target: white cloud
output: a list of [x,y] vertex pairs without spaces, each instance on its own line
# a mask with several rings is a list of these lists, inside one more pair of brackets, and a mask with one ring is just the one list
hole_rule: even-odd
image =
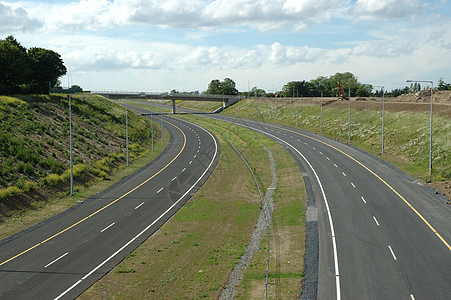
[[[337,72],[351,71],[364,82],[396,75],[402,78],[412,70],[437,72],[436,78],[451,76],[451,66],[446,59],[451,53],[451,40],[449,14],[431,8],[419,0],[380,1],[362,0],[350,1],[302,0],[114,0],[84,0],[67,3],[22,1],[20,5],[0,3],[0,34],[6,25],[20,32],[14,36],[26,47],[40,46],[54,50],[61,54],[70,74],[84,87],[137,89],[149,86],[172,89],[205,89],[210,79],[230,77],[236,81],[240,89],[246,90],[248,79],[255,86],[267,89],[276,88],[291,80],[308,80],[320,75],[328,76]],[[37,20],[41,20],[41,31],[34,33],[27,32]],[[354,24],[344,19],[349,12],[353,13]],[[441,13],[443,17],[436,17],[431,13]],[[172,30],[178,28],[189,30]]]
[[36,19],[30,18],[27,12],[23,7],[9,4],[4,2],[0,2],[0,34],[2,33],[9,34],[13,32],[24,32],[33,31],[42,26],[42,23]]
[[271,52],[269,56],[269,61],[276,65],[289,65],[298,63],[303,62],[312,62],[317,60],[324,56],[325,50],[303,46],[304,47],[284,46],[277,42],[271,46]]
[[372,40],[368,41],[363,41],[354,47],[351,54],[358,56],[365,56],[382,58],[389,57],[393,58],[395,57],[399,57],[403,55],[408,55],[412,54],[417,47],[417,43],[412,40],[405,41],[401,40]]
[[95,31],[113,28],[118,26],[138,24],[168,28],[181,28],[202,29],[218,27],[248,27],[263,31],[275,30],[285,28],[293,30],[300,30],[311,24],[323,23],[330,19],[336,6],[343,1],[333,0],[308,0],[304,1],[284,0],[215,0],[211,1],[191,0],[118,0],[114,1],[102,0],[82,0],[74,2],[57,4],[42,2],[25,2],[26,8],[25,12],[42,21],[48,30],[53,31],[91,30]]
[[357,1],[351,11],[354,17],[358,20],[373,20],[400,19],[412,14],[415,15],[421,15],[425,13],[428,9],[428,4],[421,3],[417,0],[357,0]]

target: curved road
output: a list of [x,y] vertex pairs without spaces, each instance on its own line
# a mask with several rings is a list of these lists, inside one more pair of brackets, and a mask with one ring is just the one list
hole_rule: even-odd
[[0,299],[70,299],[75,298],[122,260],[153,233],[181,207],[200,187],[212,172],[219,159],[219,143],[212,134],[198,126],[185,121],[165,117],[165,126],[171,134],[171,142],[159,158],[136,173],[124,179],[114,186],[73,208],[51,219],[17,235],[0,242]]
[[239,125],[260,132],[286,147],[300,164],[313,187],[313,201],[309,201],[306,218],[307,222],[317,222],[319,230],[319,272],[317,297],[323,299],[449,299],[451,292],[451,209],[422,184],[389,164],[363,151],[328,138],[294,128],[254,121],[214,115],[208,117]]

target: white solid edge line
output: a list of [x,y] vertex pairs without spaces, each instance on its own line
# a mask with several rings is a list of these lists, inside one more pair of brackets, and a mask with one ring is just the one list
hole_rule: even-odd
[[216,140],[210,132],[199,126],[193,123],[193,124],[197,126],[208,133],[214,141],[215,147],[215,152],[213,158],[206,169],[198,179],[185,193],[154,221],[140,232],[133,238],[125,244],[110,256],[97,266],[75,283],[54,299],[56,300],[60,299],[74,288],[84,280],[90,276],[119,253],[148,230],[164,216],[178,204],[197,184],[205,175],[212,165],[217,155],[218,150],[218,146]]
[[340,282],[339,278],[339,274],[338,259],[336,242],[335,233],[333,223],[329,206],[322,184],[314,168],[302,153],[297,149],[289,143],[280,138],[261,130],[247,126],[241,125],[255,131],[259,131],[265,135],[274,137],[274,138],[279,140],[289,146],[303,158],[309,166],[313,172],[320,187],[321,191],[326,207],[330,226],[332,241],[334,260],[335,274],[336,282],[336,286],[337,300],[341,300]]
[[45,266],[44,268],[46,268],[59,260],[65,256],[69,254],[68,253],[67,251],[66,253],[62,255]]

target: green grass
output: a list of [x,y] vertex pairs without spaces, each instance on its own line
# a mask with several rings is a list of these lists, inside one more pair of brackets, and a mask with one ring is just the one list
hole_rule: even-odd
[[[429,178],[428,174],[429,158],[429,115],[425,112],[395,112],[385,111],[385,153],[382,158],[388,160],[414,176],[425,180],[440,180],[451,179],[451,127],[451,119],[438,115],[434,115],[433,150],[433,177]],[[298,108],[295,103],[290,104],[278,105],[276,122],[276,104],[268,102],[258,102],[258,109],[256,110],[254,101],[248,100],[242,100],[225,111],[225,115],[239,116],[254,119],[257,114],[257,119],[295,127],[299,124],[300,128],[318,133],[320,132],[320,107],[313,105],[302,105]],[[381,111],[358,111],[351,108],[351,144],[377,155],[381,154],[382,135],[381,137],[382,123]],[[332,138],[348,142],[348,109],[331,108],[326,106],[323,110],[323,134]],[[299,111],[298,124],[296,121],[297,111]],[[407,163],[400,163],[400,158]]]
[[[269,159],[266,152],[256,140],[262,142],[273,151],[278,161],[278,170],[296,182],[295,191],[287,184],[287,191],[279,192],[280,197],[290,196],[276,201],[282,203],[296,202],[297,205],[285,204],[295,208],[290,215],[292,225],[281,225],[277,227],[284,232],[272,231],[271,235],[277,236],[279,240],[290,239],[288,252],[293,256],[292,261],[293,270],[283,267],[271,269],[274,279],[274,287],[296,285],[290,288],[288,293],[282,292],[283,296],[298,294],[301,288],[303,256],[303,212],[299,216],[300,207],[304,207],[305,198],[302,192],[302,178],[300,171],[292,168],[295,163],[289,154],[279,145],[253,132],[228,124],[196,117],[189,117],[189,121],[200,122],[214,133],[220,139],[222,148],[220,161],[210,178],[185,206],[180,209],[169,221],[135,251],[133,255],[126,258],[122,263],[83,294],[80,299],[103,298],[115,299],[136,298],[177,299],[212,299],[219,297],[231,271],[246,248],[261,210],[261,204],[252,177],[244,164],[222,136],[214,128],[219,127],[241,152],[256,171],[258,181],[264,191],[270,184],[272,178],[269,168]],[[250,292],[255,293],[254,288],[264,286],[266,258],[258,256],[253,264],[259,266],[258,270],[244,276],[253,278]],[[287,258],[278,256],[274,250],[271,259],[275,262]],[[118,270],[129,270],[134,269],[136,273],[118,273]],[[214,126],[205,125],[206,121]],[[260,293],[256,298],[262,299]]]
[[55,214],[75,204],[74,199],[90,195],[100,187],[105,188],[119,177],[136,170],[135,165],[142,166],[163,150],[169,139],[160,142],[160,127],[154,123],[155,145],[155,153],[150,152],[150,120],[129,112],[130,162],[137,161],[126,171],[122,170],[126,160],[125,151],[125,109],[103,98],[86,95],[72,97],[73,119],[74,167],[75,195],[69,198],[69,144],[68,100],[64,95],[30,95],[19,98],[0,96],[0,187],[0,239],[4,238]]

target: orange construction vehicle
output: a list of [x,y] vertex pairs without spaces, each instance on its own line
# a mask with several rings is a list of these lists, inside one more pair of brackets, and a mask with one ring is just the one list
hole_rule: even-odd
[[349,99],[346,94],[342,85],[339,81],[338,83],[337,90],[337,97],[338,97],[342,100],[349,100]]

